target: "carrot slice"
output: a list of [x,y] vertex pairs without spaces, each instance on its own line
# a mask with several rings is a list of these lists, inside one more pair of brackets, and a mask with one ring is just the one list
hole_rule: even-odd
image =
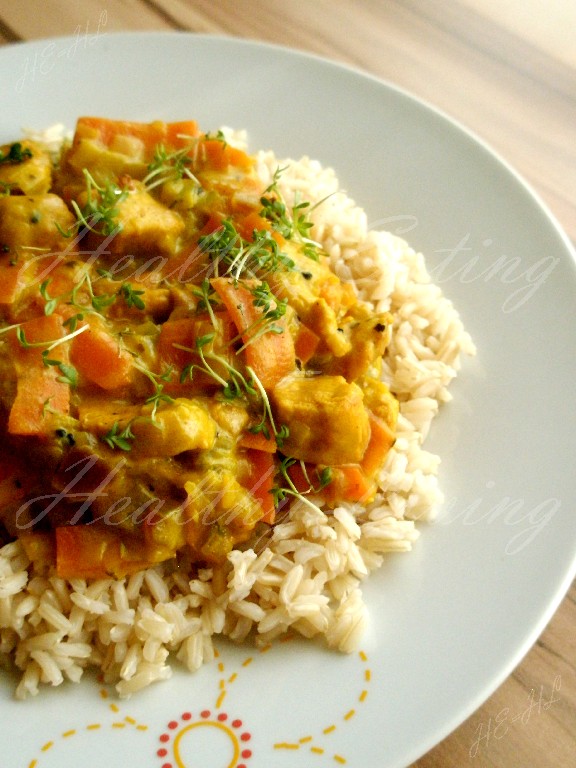
[[361,463],[361,467],[368,476],[372,476],[383,466],[386,456],[391,448],[394,444],[396,437],[394,432],[384,420],[369,412],[369,422],[371,431],[368,445]]
[[270,221],[261,216],[257,211],[252,211],[240,219],[236,224],[237,232],[246,240],[252,240],[254,232],[267,231],[272,231],[272,227]]
[[361,466],[354,464],[342,465],[331,468],[331,482],[321,491],[322,495],[329,504],[336,504],[343,501],[358,502],[362,502],[366,503],[373,496],[374,490],[374,484],[368,479]]
[[320,342],[320,337],[305,325],[300,325],[300,326],[295,339],[295,351],[296,357],[300,360],[302,364],[305,364],[312,358],[316,351]]
[[178,370],[182,369],[191,361],[191,352],[178,347],[183,346],[193,350],[195,344],[197,320],[194,318],[185,317],[167,321],[162,325],[158,339],[158,352],[162,361],[168,364],[176,366]]
[[251,211],[239,219],[236,224],[237,231],[245,240],[252,241],[254,236],[254,232],[269,231],[279,246],[283,246],[286,241],[282,234],[273,228],[271,222],[256,211]]
[[7,254],[0,258],[0,304],[13,304],[22,288],[24,287],[25,283],[23,272],[20,266],[11,262],[11,257]]
[[73,142],[75,144],[84,139],[98,140],[106,147],[111,149],[121,141],[121,137],[129,137],[137,139],[142,142],[147,154],[146,160],[152,159],[156,147],[161,144],[168,150],[176,150],[187,146],[192,138],[199,136],[198,124],[194,121],[167,123],[160,121],[145,123],[107,119],[98,117],[85,116],[78,119]]
[[128,352],[120,347],[118,341],[96,322],[91,320],[89,329],[75,337],[72,341],[70,354],[72,362],[80,374],[93,383],[106,390],[116,389],[128,385],[131,381],[134,368],[133,358]]
[[271,492],[274,484],[274,480],[275,468],[273,456],[270,452],[251,449],[246,449],[246,455],[249,461],[250,469],[249,473],[243,484],[252,495],[259,503],[262,509],[263,513],[261,520],[266,523],[272,524],[274,522],[275,512],[274,500]]
[[110,575],[110,566],[112,559],[115,563],[119,558],[119,540],[113,534],[96,529],[78,525],[56,528],[56,560],[57,574],[62,578],[104,578]]
[[127,541],[121,540],[115,532],[86,525],[71,525],[56,528],[56,568],[58,576],[65,579],[78,578],[105,578],[112,575],[119,578],[145,568],[149,564],[135,546],[130,548]]
[[[325,487],[318,491],[318,495],[332,506],[344,501],[368,501],[374,491],[374,485],[366,476],[362,468],[358,464],[337,465],[330,468],[331,480]],[[311,484],[316,482],[317,474],[315,465],[307,465],[304,469],[299,461],[288,468],[288,473],[292,482],[299,493],[307,494],[311,489]]]
[[[205,313],[194,317],[185,317],[167,321],[162,325],[158,340],[158,351],[162,360],[179,368],[184,367],[191,359],[191,353],[196,351],[196,340],[202,336],[214,335],[215,350],[217,354],[226,355],[229,343],[234,335],[234,327],[226,312],[219,311],[213,313],[216,327],[212,324],[211,320]],[[179,348],[183,346],[186,350]]]
[[[17,375],[17,392],[9,415],[8,426],[8,433],[20,435],[36,435],[45,433],[53,421],[53,414],[67,414],[70,406],[70,389],[68,384],[62,380],[62,374],[57,365],[46,365],[41,352],[47,347],[26,347],[17,338],[15,331],[9,338],[11,352]],[[35,318],[19,326],[28,344],[50,342],[57,340],[65,335],[62,318],[57,314]],[[50,358],[68,364],[68,351],[63,343],[50,353]]]
[[158,351],[161,361],[166,365],[173,366],[176,372],[175,380],[169,382],[164,389],[168,394],[191,389],[201,391],[221,386],[213,377],[197,367],[190,378],[187,374],[182,383],[178,383],[178,376],[192,363],[199,365],[201,362],[196,350],[196,340],[211,335],[213,339],[208,348],[225,362],[211,361],[211,368],[226,381],[230,376],[225,364],[232,364],[233,350],[230,343],[236,332],[233,324],[227,312],[219,311],[213,313],[215,326],[206,314],[169,320],[162,325],[158,339]]
[[255,372],[265,389],[270,389],[295,368],[295,356],[294,343],[283,316],[273,324],[282,330],[278,334],[266,330],[262,333],[251,331],[262,318],[263,310],[254,304],[254,297],[247,285],[224,277],[211,279],[211,285],[217,293],[228,311],[245,345],[244,353],[246,362]]
[[262,432],[258,433],[244,432],[239,438],[238,442],[239,446],[265,452],[275,454],[277,450],[277,445],[275,439],[271,435],[268,439]]
[[243,151],[234,147],[222,140],[214,139],[205,139],[201,143],[197,157],[199,166],[215,170],[224,171],[230,166],[237,167],[247,171],[252,166],[253,162],[250,156]]

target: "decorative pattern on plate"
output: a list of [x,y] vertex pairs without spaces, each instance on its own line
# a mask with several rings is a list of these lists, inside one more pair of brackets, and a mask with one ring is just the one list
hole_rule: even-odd
[[[290,751],[300,764],[308,766],[311,754],[320,759],[314,761],[316,765],[348,764],[347,757],[329,749],[329,737],[355,719],[359,707],[367,698],[372,675],[366,652],[360,651],[356,656],[359,667],[355,664],[349,682],[354,694],[342,701],[341,715],[312,729],[298,738],[266,743],[266,733],[260,732],[230,708],[223,709],[223,704],[235,682],[249,676],[260,655],[268,652],[272,646],[265,646],[238,662],[227,663],[222,654],[217,651],[213,669],[217,690],[212,703],[207,696],[203,703],[191,696],[194,704],[187,708],[181,708],[169,719],[157,718],[162,722],[144,723],[123,711],[130,706],[129,702],[110,701],[110,694],[106,688],[100,687],[100,701],[104,706],[100,711],[96,700],[89,720],[80,724],[75,723],[38,746],[34,757],[23,764],[23,768],[56,768],[71,747],[75,756],[92,753],[105,747],[113,751],[106,761],[108,768],[115,768],[114,757],[124,766],[127,752],[138,760],[138,765],[147,768],[195,768],[200,755],[203,768],[250,768],[254,750],[253,737],[257,735],[259,744],[268,757],[275,752]],[[165,700],[159,699],[159,709]],[[265,722],[261,721],[260,726],[265,728]],[[236,702],[234,710],[241,707]]]

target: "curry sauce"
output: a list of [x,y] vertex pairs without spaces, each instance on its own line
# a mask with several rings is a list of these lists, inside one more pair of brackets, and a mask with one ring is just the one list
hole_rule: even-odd
[[377,475],[394,440],[399,404],[379,377],[381,359],[389,342],[392,318],[359,301],[352,286],[335,276],[320,245],[312,240],[311,204],[303,200],[287,205],[279,191],[280,168],[267,188],[258,177],[254,158],[228,143],[224,135],[202,133],[195,122],[143,124],[95,118],[79,118],[73,137],[55,158],[40,144],[25,139],[0,148],[0,430],[0,517],[6,538],[20,538],[31,558],[54,562],[60,577],[119,577],[186,552],[192,562],[211,565],[224,562],[232,548],[255,546],[295,501],[332,507],[344,502],[369,503],[377,490]]

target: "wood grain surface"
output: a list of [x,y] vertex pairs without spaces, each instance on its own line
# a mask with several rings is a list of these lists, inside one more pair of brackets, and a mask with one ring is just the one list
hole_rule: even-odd
[[[573,0],[315,0],[45,0],[0,0],[0,44],[64,35],[96,34],[124,30],[181,30],[238,36],[302,49],[352,65],[406,89],[445,111],[485,140],[529,181],[572,239],[576,241],[576,8]],[[411,768],[570,768],[576,765],[576,588],[574,584],[540,638],[510,677],[467,721]]]

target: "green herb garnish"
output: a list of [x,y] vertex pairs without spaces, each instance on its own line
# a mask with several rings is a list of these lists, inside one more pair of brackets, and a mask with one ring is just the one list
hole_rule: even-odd
[[128,452],[133,448],[131,441],[136,437],[131,430],[131,422],[120,432],[118,422],[115,422],[112,427],[101,439],[112,449],[118,449]]
[[28,148],[22,148],[22,144],[20,142],[16,142],[11,144],[7,153],[2,153],[0,150],[0,164],[19,164],[32,157],[32,151]]

